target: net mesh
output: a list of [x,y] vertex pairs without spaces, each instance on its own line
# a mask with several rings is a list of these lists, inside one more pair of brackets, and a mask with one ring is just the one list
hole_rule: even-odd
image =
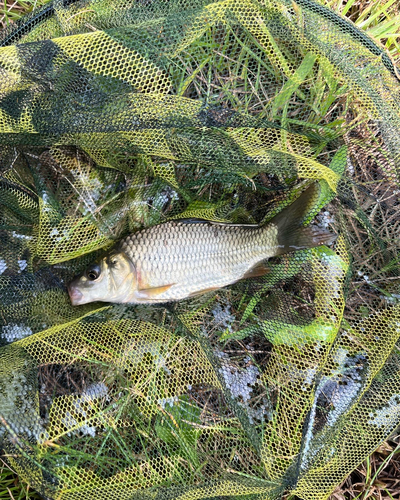
[[[399,246],[400,86],[397,71],[384,51],[356,27],[312,0],[88,0],[77,2],[57,0],[32,14],[0,37],[0,361],[0,434],[6,461],[46,499],[195,499],[224,498],[276,499],[288,494],[311,500],[326,499],[340,482],[396,429],[400,420],[400,371],[398,341],[400,330]],[[319,198],[308,217],[337,234],[336,243],[269,259],[270,273],[190,300],[158,306],[95,303],[72,307],[65,285],[95,258],[129,233],[173,219],[196,217],[218,222],[266,223],[315,181],[319,184]]]

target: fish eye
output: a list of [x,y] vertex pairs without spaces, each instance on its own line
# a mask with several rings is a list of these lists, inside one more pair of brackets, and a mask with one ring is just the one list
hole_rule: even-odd
[[99,265],[94,265],[87,270],[86,273],[87,278],[92,281],[96,280],[100,275],[101,272],[100,267]]

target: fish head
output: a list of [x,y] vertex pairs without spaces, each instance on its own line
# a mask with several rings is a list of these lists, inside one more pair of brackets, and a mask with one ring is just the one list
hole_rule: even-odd
[[68,291],[72,305],[81,305],[96,301],[120,303],[129,302],[129,298],[137,288],[136,270],[132,262],[124,252],[114,252],[88,266],[84,272],[73,280],[68,286]]

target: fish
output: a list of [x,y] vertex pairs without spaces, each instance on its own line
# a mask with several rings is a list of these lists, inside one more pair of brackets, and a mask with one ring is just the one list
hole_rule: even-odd
[[81,305],[97,301],[115,303],[149,304],[173,302],[189,298],[234,284],[240,280],[264,275],[268,273],[267,259],[298,250],[332,243],[336,236],[329,231],[316,225],[303,226],[303,222],[318,198],[318,186],[316,182],[306,189],[292,204],[285,208],[264,225],[219,223],[198,219],[171,220],[133,233],[121,240],[111,251],[88,266],[84,272],[69,284],[68,290],[72,305]]

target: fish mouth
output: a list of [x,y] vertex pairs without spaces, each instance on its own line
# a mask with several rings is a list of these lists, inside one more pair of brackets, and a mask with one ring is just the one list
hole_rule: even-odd
[[72,305],[79,305],[83,303],[84,303],[83,296],[83,295],[78,288],[74,287],[72,284],[68,286],[68,291],[71,301]]

